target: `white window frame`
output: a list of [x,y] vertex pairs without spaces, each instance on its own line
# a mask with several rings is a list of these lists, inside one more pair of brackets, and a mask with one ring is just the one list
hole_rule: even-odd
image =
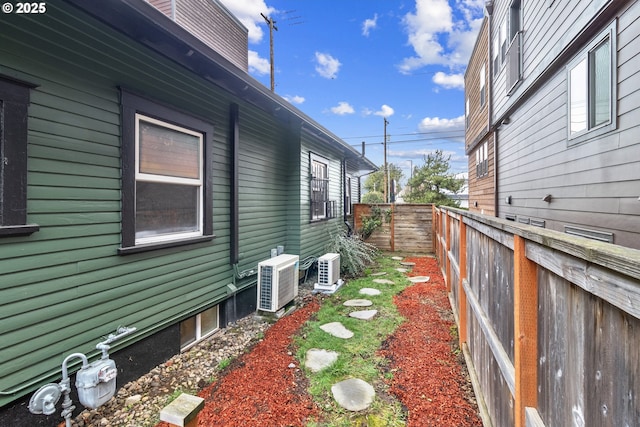
[[505,60],[508,47],[507,27],[508,23],[506,16],[500,27],[500,56],[501,66],[505,65]]
[[483,64],[480,71],[480,107],[484,107],[486,100],[486,73],[485,64]]
[[[212,310],[215,309],[216,323],[216,327],[210,331],[203,334],[202,329],[202,312],[190,318],[183,320],[183,322],[191,319],[195,317],[195,340],[185,345],[180,348],[181,352],[185,351],[212,335],[221,329],[220,328],[219,305],[216,305],[204,311]],[[182,335],[180,339],[182,342]]]
[[480,178],[488,175],[488,142],[484,142],[483,144],[478,146],[476,150],[476,177]]
[[493,68],[494,76],[495,76],[499,73],[501,68],[500,65],[500,57],[499,53],[500,49],[499,30],[497,35],[496,33],[496,36],[493,40],[493,50],[492,54]]
[[470,102],[469,97],[467,97],[465,105],[465,125],[466,129],[468,129],[470,124]]
[[[135,182],[148,182],[185,185],[193,186],[198,188],[197,196],[198,198],[196,209],[197,213],[197,230],[190,232],[180,232],[161,234],[143,237],[138,237],[136,232],[135,244],[138,245],[158,243],[203,236],[203,205],[204,173],[202,165],[204,161],[203,157],[204,141],[203,134],[201,133],[144,115],[136,112],[135,117]],[[150,123],[165,128],[197,137],[199,140],[198,178],[196,179],[170,176],[166,175],[144,173],[140,171],[140,121]]]
[[[567,65],[566,69],[567,91],[567,131],[568,145],[575,145],[600,136],[617,128],[617,46],[616,41],[617,29],[616,22],[614,21],[596,37],[571,61]],[[592,97],[591,82],[592,84],[590,62],[592,52],[604,42],[608,40],[609,44],[610,71],[609,78],[609,121],[594,126],[590,119],[592,106],[591,101]],[[586,86],[585,90],[587,102],[586,113],[586,128],[576,132],[571,132],[572,107],[571,72],[579,65],[584,62],[586,65]]]

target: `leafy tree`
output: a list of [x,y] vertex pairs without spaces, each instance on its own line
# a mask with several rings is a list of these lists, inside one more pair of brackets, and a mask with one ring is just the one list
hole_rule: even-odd
[[450,198],[449,195],[459,193],[464,185],[464,179],[458,178],[451,172],[449,163],[451,156],[445,157],[441,150],[436,150],[435,152],[424,156],[424,165],[414,168],[413,176],[408,183],[409,189],[404,198],[407,202],[418,203],[433,203],[437,205],[452,206],[457,207],[459,205],[458,201]]
[[[375,191],[383,193],[384,187],[384,165],[381,165],[379,170],[370,174],[365,181],[363,186],[366,191],[370,192]],[[396,181],[396,188],[401,188],[400,182],[403,177],[403,173],[401,169],[397,166],[393,164],[389,163],[387,165],[389,169],[389,178]]]
[[381,192],[375,191],[369,191],[361,197],[361,202],[367,204],[385,203],[384,202],[383,195]]

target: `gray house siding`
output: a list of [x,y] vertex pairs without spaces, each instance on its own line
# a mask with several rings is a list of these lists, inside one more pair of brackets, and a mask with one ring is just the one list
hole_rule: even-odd
[[[635,1],[627,7],[622,7],[615,20],[602,22],[591,32],[598,35],[616,21],[617,66],[613,75],[617,80],[617,98],[613,101],[617,107],[616,129],[584,136],[576,141],[568,139],[568,71],[566,66],[575,56],[570,58],[534,93],[518,108],[510,113],[511,124],[500,126],[497,132],[499,172],[498,196],[500,216],[526,223],[530,221],[548,228],[591,235],[595,233],[598,238],[611,238],[615,244],[640,248],[640,201],[638,201],[640,184],[640,144],[637,135],[640,124],[640,93],[638,69],[640,22],[640,7]],[[592,39],[589,39],[576,49],[579,55]],[[586,12],[593,13],[595,7],[592,3]],[[540,27],[532,37],[540,31],[549,32],[547,28]],[[541,200],[547,195],[551,195],[551,202]],[[511,195],[511,204],[505,201]],[[579,20],[586,21],[581,14]]]
[[[522,53],[523,71],[523,79],[511,96],[507,96],[507,69],[503,60],[497,70],[494,70],[493,93],[493,122],[501,119],[507,110],[543,73],[567,48],[583,31],[587,24],[612,0],[570,0],[568,1],[543,1],[533,2],[521,1],[522,6],[521,17],[521,27],[523,31]],[[508,35],[509,33],[509,16],[511,1],[496,1],[491,26],[491,40],[500,39],[501,24],[506,22]],[[490,60],[493,58],[493,45],[491,45],[492,53]]]
[[[270,256],[270,249],[284,244],[290,254],[316,252],[299,242],[310,234],[302,231],[301,218],[309,214],[299,189],[307,184],[300,160],[300,120],[288,120],[235,96],[210,81],[206,73],[194,73],[65,2],[48,3],[46,16],[6,15],[0,28],[0,74],[38,85],[31,90],[28,120],[27,222],[39,225],[40,230],[28,236],[0,237],[0,404],[0,408],[33,392],[41,384],[60,380],[60,365],[64,356],[77,351],[96,357],[95,343],[120,325],[135,326],[139,332],[113,345],[112,352],[124,349],[214,305],[221,304],[221,322],[234,319],[223,315],[233,282],[244,293],[241,300],[248,301],[255,290],[255,274],[238,281],[230,260],[232,240],[232,151],[231,106],[236,103],[239,112],[238,245],[238,270],[249,269]],[[213,240],[121,255],[123,178],[120,87],[213,125],[212,154]],[[341,200],[339,185],[331,190],[336,199]],[[176,343],[158,342],[160,346],[176,347]],[[252,309],[250,302],[237,313]]]

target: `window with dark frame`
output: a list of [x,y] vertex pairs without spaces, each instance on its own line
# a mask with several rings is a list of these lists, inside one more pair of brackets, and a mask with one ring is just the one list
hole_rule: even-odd
[[345,212],[348,216],[352,214],[352,190],[351,177],[347,176],[345,180]]
[[312,153],[310,156],[311,175],[310,190],[310,219],[313,221],[330,219],[335,217],[335,202],[329,199],[329,161]]
[[0,76],[0,236],[28,235],[39,230],[39,226],[35,224],[27,224],[27,168],[28,110],[30,91],[35,85],[13,79]]
[[122,90],[123,156],[122,246],[120,252],[125,253],[196,242],[213,239],[212,214],[211,152],[213,125],[200,119]]

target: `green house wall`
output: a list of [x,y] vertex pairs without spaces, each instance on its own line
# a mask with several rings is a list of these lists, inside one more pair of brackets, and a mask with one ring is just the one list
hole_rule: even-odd
[[[230,261],[231,160],[229,104],[239,104],[239,270],[248,269],[270,256],[270,249],[283,244],[289,253],[317,253],[323,237],[318,226],[310,227],[301,186],[301,165],[300,124],[287,124],[250,104],[233,98],[210,82],[114,32],[100,22],[77,14],[69,5],[48,3],[46,16],[4,16],[0,31],[0,73],[39,85],[31,91],[28,124],[28,222],[38,224],[41,230],[28,237],[0,238],[0,407],[35,390],[42,383],[59,380],[62,359],[74,351],[96,356],[95,343],[121,325],[138,327],[138,333],[113,345],[114,351],[228,298],[227,285],[234,282],[234,271]],[[213,160],[213,241],[128,255],[118,255],[121,239],[121,180],[119,87],[124,87],[160,103],[207,120],[214,125]],[[317,242],[304,246],[300,240],[312,236]],[[251,277],[238,285],[252,284]]]

